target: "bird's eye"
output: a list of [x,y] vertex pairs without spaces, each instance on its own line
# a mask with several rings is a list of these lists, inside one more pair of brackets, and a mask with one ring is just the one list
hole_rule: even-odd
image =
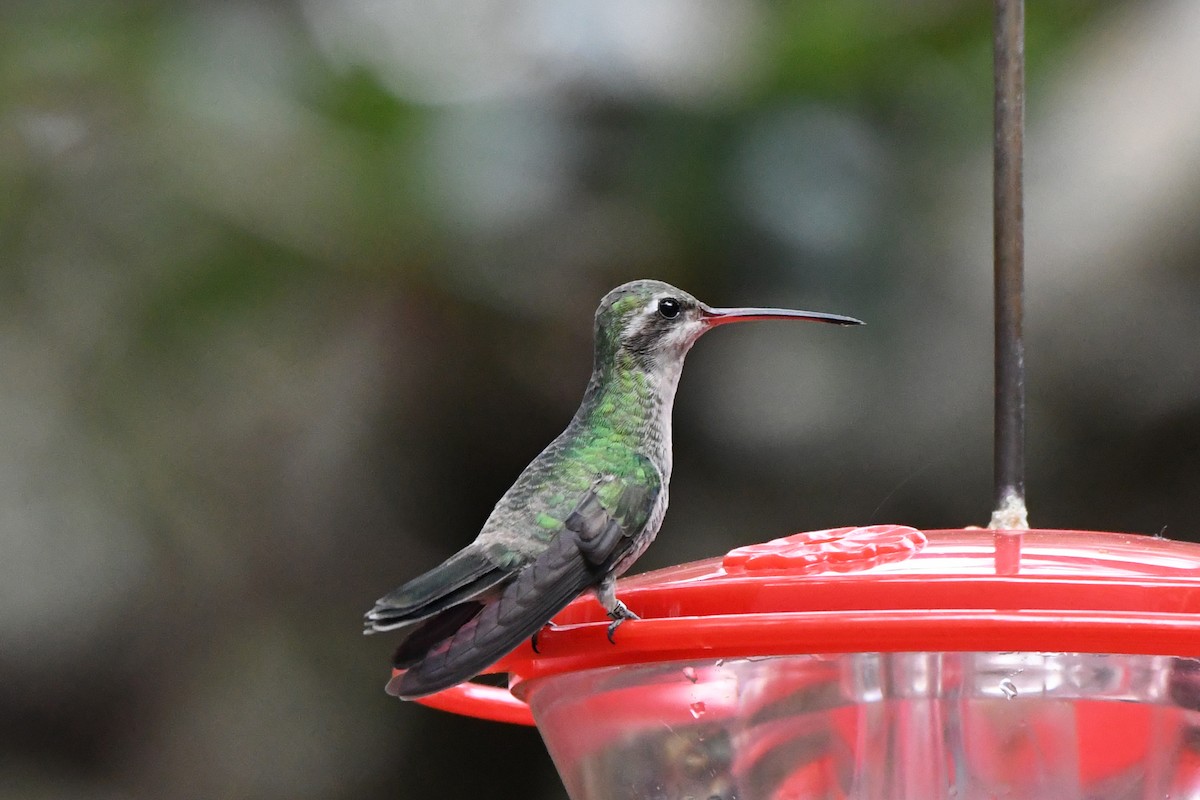
[[666,319],[674,319],[681,313],[681,304],[676,298],[668,297],[660,300],[658,304],[658,311],[661,316]]

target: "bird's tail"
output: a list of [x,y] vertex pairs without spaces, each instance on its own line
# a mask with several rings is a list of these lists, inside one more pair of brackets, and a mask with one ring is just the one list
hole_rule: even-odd
[[405,669],[419,662],[432,650],[451,637],[482,610],[483,604],[476,601],[468,601],[447,609],[424,621],[402,641],[394,653],[392,663],[395,668]]
[[428,618],[481,595],[509,577],[510,571],[498,566],[473,545],[465,548],[438,566],[401,586],[378,600],[373,609],[367,613],[364,632],[368,634],[392,630]]
[[539,630],[557,613],[590,586],[595,584],[602,575],[586,561],[573,535],[558,535],[551,546],[507,584],[497,598],[489,602],[453,634],[431,648],[403,672],[393,677],[387,686],[388,693],[403,699],[414,699],[451,687],[480,673]]

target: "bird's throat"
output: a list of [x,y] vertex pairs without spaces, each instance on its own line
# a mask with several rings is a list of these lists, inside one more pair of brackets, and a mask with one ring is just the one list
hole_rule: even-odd
[[611,440],[633,449],[654,461],[668,479],[671,467],[671,421],[674,398],[680,375],[681,361],[671,365],[645,365],[632,358],[617,360],[606,368],[594,371],[575,421],[588,435]]

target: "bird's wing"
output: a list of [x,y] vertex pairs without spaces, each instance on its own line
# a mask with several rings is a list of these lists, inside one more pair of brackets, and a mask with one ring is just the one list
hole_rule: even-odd
[[564,528],[576,535],[577,545],[587,562],[595,569],[608,572],[625,553],[634,537],[645,525],[660,490],[660,482],[655,471],[655,480],[651,483],[643,481],[625,482],[610,487],[611,481],[602,483],[590,490],[564,522]]
[[647,522],[662,487],[660,473],[643,457],[635,470],[624,476],[608,475],[585,492],[548,548],[515,575],[495,600],[484,605],[480,611],[453,634],[436,646],[387,684],[389,693],[408,700],[442,690],[477,675],[541,628],[558,612],[588,588],[599,584],[627,551]]
[[425,619],[478,596],[510,577],[513,572],[511,567],[498,564],[487,556],[484,551],[473,544],[465,548],[438,566],[406,583],[378,600],[373,609],[366,614],[366,632],[371,633],[391,630]]

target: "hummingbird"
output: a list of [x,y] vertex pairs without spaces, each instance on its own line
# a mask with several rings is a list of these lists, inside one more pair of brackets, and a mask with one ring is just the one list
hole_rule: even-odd
[[580,406],[566,428],[526,468],[498,502],[475,540],[439,565],[383,596],[365,616],[365,634],[388,631],[419,623],[394,653],[393,663],[398,671],[387,685],[388,694],[410,700],[440,691],[477,675],[526,640],[532,638],[570,602],[590,589],[609,616],[608,640],[624,621],[638,618],[616,595],[616,581],[652,543],[665,516],[672,468],[671,412],[685,356],[699,337],[712,328],[731,323],[771,319],[803,320],[858,326],[861,320],[841,315],[772,308],[711,308],[686,292],[659,280],[637,280],[617,287],[603,297],[595,314],[593,370]]

